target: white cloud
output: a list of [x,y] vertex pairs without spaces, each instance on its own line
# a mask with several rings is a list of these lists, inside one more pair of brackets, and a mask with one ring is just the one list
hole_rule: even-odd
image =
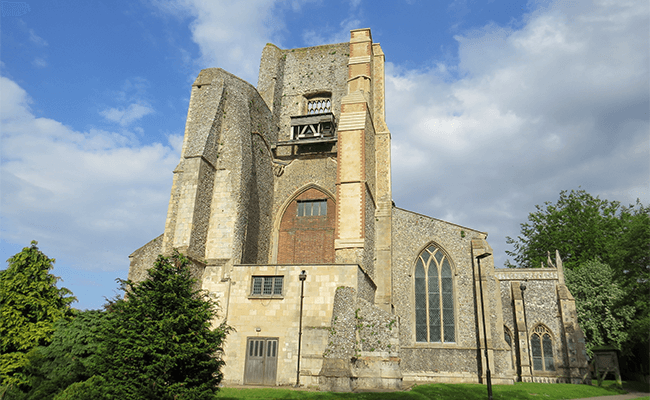
[[[155,113],[155,111],[147,100],[149,97],[148,90],[150,85],[147,79],[140,77],[134,77],[126,79],[119,90],[109,92],[115,102],[123,104],[125,106],[109,107],[99,112],[106,120],[118,124],[123,127],[127,127],[146,116]],[[141,133],[142,129],[138,127],[132,129]]]
[[[277,11],[277,1],[257,0],[244,1],[232,0],[209,1],[205,0],[172,0],[153,2],[160,9],[170,14],[190,15],[193,20],[190,25],[193,39],[199,46],[201,53],[199,63],[201,68],[216,67],[222,68],[254,84],[256,83],[259,67],[259,59],[263,49],[267,42],[274,42],[279,45],[280,35],[286,28]],[[295,9],[299,9],[301,1],[295,1],[290,5]]]
[[358,29],[361,24],[361,21],[353,16],[350,16],[342,21],[336,29],[329,29],[326,27],[321,27],[317,30],[304,30],[302,38],[306,45],[310,46],[314,46],[326,44],[348,42],[350,39],[350,30]]
[[32,61],[32,65],[38,68],[43,68],[47,66],[48,65],[46,60],[42,58],[38,57]]
[[48,43],[44,39],[37,35],[33,29],[29,29],[29,39],[30,41],[38,46],[48,46]]
[[324,26],[320,26],[316,29],[306,29],[303,31],[302,38],[306,45],[310,46],[314,46],[327,44],[348,42],[350,39],[350,30],[361,28],[362,22],[361,17],[363,14],[360,8],[361,0],[350,0],[350,5],[347,14],[336,27]]
[[103,110],[99,112],[103,117],[109,121],[117,123],[122,126],[125,127],[147,115],[154,113],[154,109],[145,104],[132,104],[125,108],[111,108]]
[[[648,114],[649,86],[648,2],[593,2],[558,2],[532,13],[519,31],[492,25],[459,36],[459,66],[432,66],[431,70],[409,71],[387,64],[387,120],[393,134],[393,193],[398,205],[437,217],[455,216],[454,222],[489,231],[498,265],[505,261],[505,235],[518,235],[519,225],[536,204],[555,200],[562,189],[576,189],[580,186],[596,196],[632,203],[638,195],[646,205],[650,200],[648,189],[648,162],[650,151]],[[447,71],[457,71],[461,78],[451,81]]]
[[134,250],[133,243],[145,243],[164,231],[164,221],[159,220],[166,210],[171,182],[171,171],[178,160],[180,135],[169,135],[170,145],[155,143],[146,146],[134,143],[130,135],[96,130],[78,132],[52,119],[38,118],[31,112],[29,95],[13,81],[5,77],[0,77],[0,119],[2,138],[0,173],[1,206],[0,215],[2,222],[0,237],[5,241],[15,243],[29,243],[33,238],[57,250],[58,258],[71,260],[80,268],[111,270],[123,270],[128,262],[124,256]]

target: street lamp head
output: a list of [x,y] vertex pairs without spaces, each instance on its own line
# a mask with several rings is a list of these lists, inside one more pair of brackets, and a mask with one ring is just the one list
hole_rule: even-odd
[[520,285],[520,290],[523,292],[526,288],[526,284],[525,282],[521,282]]
[[493,254],[490,253],[488,252],[486,253],[484,253],[476,257],[479,260],[487,257]]
[[304,269],[299,276],[299,280],[301,281],[305,281],[307,276],[306,272]]

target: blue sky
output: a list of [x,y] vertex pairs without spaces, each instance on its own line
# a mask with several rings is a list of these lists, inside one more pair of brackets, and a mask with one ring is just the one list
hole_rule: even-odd
[[397,206],[488,232],[497,267],[505,263],[506,236],[515,236],[535,205],[557,200],[560,191],[581,188],[608,200],[650,203],[649,66],[650,3],[643,1],[498,1],[350,0],[238,1],[162,0],[132,1],[50,1],[2,2],[0,70],[0,127],[1,131],[0,196],[0,259],[5,260],[35,239],[46,254],[57,259],[54,271],[79,298],[78,308],[97,308],[116,293],[115,277],[126,278],[129,253],[163,232],[174,167],[178,164],[191,83],[202,68],[221,67],[256,85],[261,50],[268,41],[287,49],[349,40],[349,29],[368,27],[386,55],[386,114],[393,141],[393,196]]

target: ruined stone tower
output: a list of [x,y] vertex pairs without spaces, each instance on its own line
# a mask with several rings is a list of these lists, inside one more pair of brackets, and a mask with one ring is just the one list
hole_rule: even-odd
[[[403,380],[438,382],[483,382],[486,368],[481,352],[486,344],[494,383],[511,383],[517,380],[580,381],[585,367],[583,342],[571,296],[563,282],[562,269],[495,271],[491,255],[482,260],[479,274],[476,257],[492,253],[486,233],[394,207],[391,192],[391,135],[385,120],[384,54],[367,29],[351,30],[351,42],[285,50],[269,44],[263,50],[257,88],[221,69],[203,69],[193,84],[180,162],[175,170],[164,233],[131,254],[130,280],[141,280],[157,255],[179,250],[190,258],[202,288],[219,301],[223,318],[236,329],[226,340],[224,383],[283,385],[295,384],[300,345],[300,383],[330,390],[351,390],[357,388],[400,388]],[[515,289],[525,278],[529,288],[524,297]],[[304,284],[302,326],[300,312],[300,294]],[[482,286],[486,310],[477,301]],[[524,324],[519,315],[525,305],[528,314]],[[483,336],[482,313],[486,314],[486,332]]]

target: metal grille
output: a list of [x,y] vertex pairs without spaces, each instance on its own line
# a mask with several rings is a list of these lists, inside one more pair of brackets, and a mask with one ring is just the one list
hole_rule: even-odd
[[278,295],[282,295],[283,282],[283,278],[282,276],[278,276],[274,278],[274,281],[273,294]]
[[331,103],[330,99],[314,99],[307,102],[307,113],[310,114],[331,113]]
[[265,277],[253,277],[253,283],[251,293],[253,295],[269,296],[274,295],[282,295],[283,283],[283,276],[269,276]]
[[273,279],[271,278],[266,278],[265,280],[264,278],[263,293],[265,295],[271,295],[273,291],[272,292],[273,284]]
[[261,277],[254,277],[253,280],[253,285],[252,294],[261,294],[262,290],[262,286],[263,278]]

